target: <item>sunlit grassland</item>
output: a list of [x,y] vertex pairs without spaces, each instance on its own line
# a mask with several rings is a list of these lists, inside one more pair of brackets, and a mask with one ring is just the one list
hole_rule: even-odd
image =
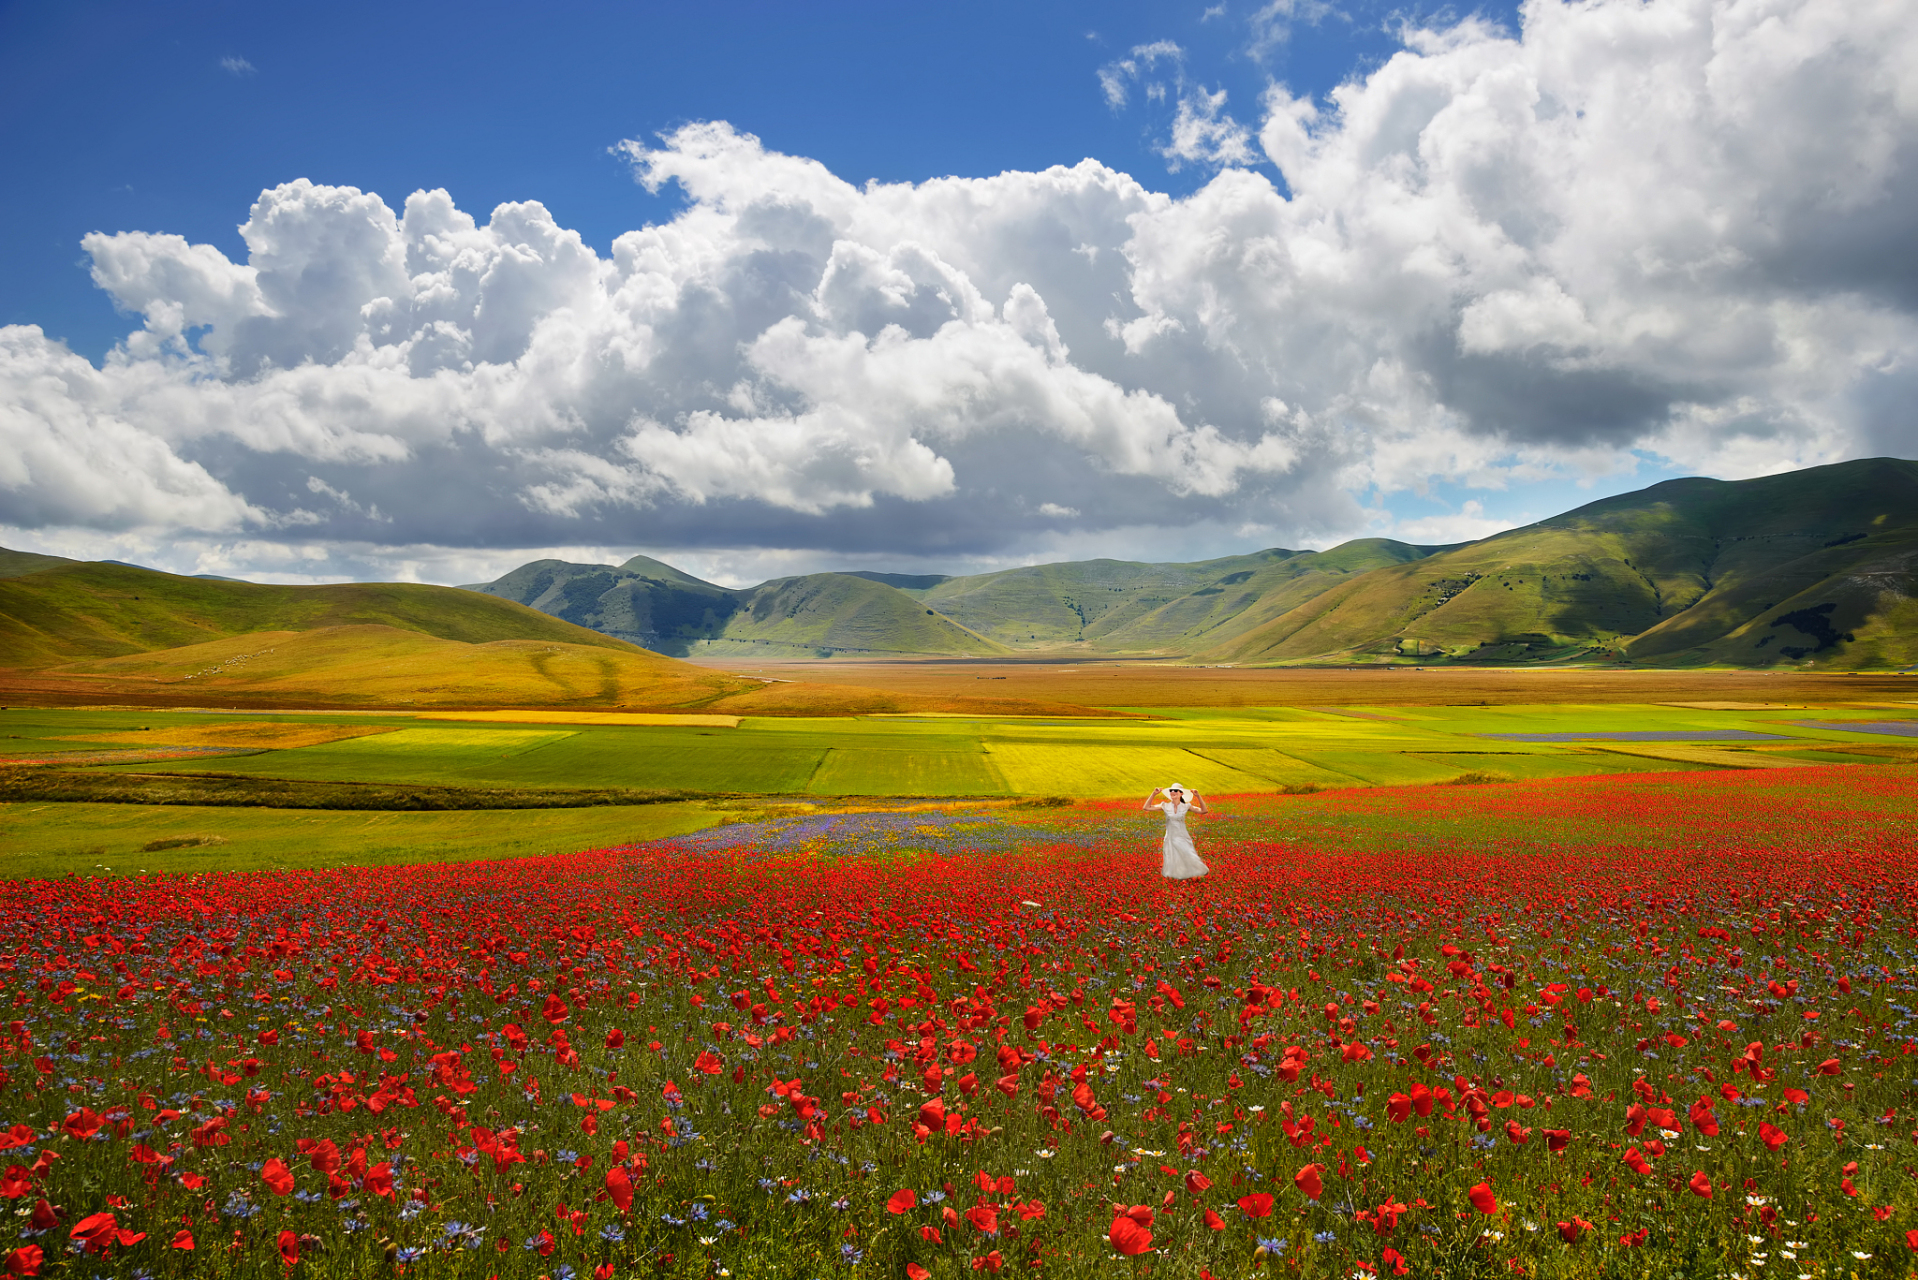
[[[464,787],[559,788],[614,787],[689,793],[845,796],[1140,795],[1173,779],[1216,795],[1321,787],[1423,785],[1474,775],[1518,779],[1682,769],[1769,767],[1851,761],[1894,762],[1909,751],[1903,741],[1847,732],[1843,720],[1903,712],[1820,712],[1831,724],[1795,726],[1805,711],[1629,705],[1588,706],[1351,708],[1344,711],[1226,708],[1160,710],[1151,719],[744,718],[735,726],[602,723],[519,725],[400,715],[274,715],[270,719],[137,711],[31,711],[0,714],[8,745],[23,751],[153,745],[174,741],[263,746],[306,739],[314,744],[243,756],[102,766],[116,773],[221,773],[237,777]],[[1648,731],[1698,734],[1700,740],[1656,743],[1508,742],[1491,735]],[[1779,736],[1759,743],[1713,742],[1708,736],[1731,729]]]
[[[55,803],[51,804],[0,804],[0,879],[51,878],[72,874],[199,873],[245,870],[304,869],[519,858],[682,835],[735,818],[738,812],[698,802],[581,809],[491,810],[428,813],[294,810],[222,807]],[[202,839],[217,842],[146,851],[143,846],[155,842]]]

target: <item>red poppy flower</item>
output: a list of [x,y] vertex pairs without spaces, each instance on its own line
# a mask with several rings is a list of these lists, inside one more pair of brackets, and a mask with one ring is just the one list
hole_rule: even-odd
[[609,1198],[621,1213],[627,1212],[632,1206],[634,1193],[631,1179],[624,1167],[615,1165],[608,1169],[604,1181],[605,1189]]
[[284,1196],[292,1192],[295,1185],[295,1178],[283,1161],[276,1157],[267,1159],[262,1168],[261,1176],[266,1185],[277,1195]]
[[1149,1218],[1143,1223],[1130,1214],[1122,1214],[1115,1217],[1109,1229],[1108,1237],[1110,1242],[1121,1255],[1132,1256],[1149,1251],[1153,1237]]

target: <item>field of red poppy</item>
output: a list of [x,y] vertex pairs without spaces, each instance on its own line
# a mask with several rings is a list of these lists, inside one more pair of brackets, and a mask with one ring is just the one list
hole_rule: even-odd
[[1918,775],[1906,768],[1810,767],[1769,772],[1639,775],[1225,801],[1196,831],[1213,876],[1177,886],[1158,879],[1149,816],[1117,806],[819,814],[559,858],[316,872],[6,882],[0,967],[0,1194],[15,1211],[0,1262],[14,1276],[940,1276],[1008,1270],[1053,1275],[1905,1277],[1918,1257],[1918,1038],[1911,1002],[1918,921]]

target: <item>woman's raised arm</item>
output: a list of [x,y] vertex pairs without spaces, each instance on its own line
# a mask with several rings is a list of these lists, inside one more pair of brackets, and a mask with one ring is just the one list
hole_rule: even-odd
[[1155,788],[1152,792],[1141,805],[1142,810],[1149,810],[1153,805],[1154,800],[1161,794],[1161,788]]

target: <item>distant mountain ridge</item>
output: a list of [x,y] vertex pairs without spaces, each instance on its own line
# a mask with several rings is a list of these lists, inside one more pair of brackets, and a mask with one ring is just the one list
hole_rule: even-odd
[[1610,498],[1419,561],[1374,571],[1337,587],[1202,655],[1226,661],[1264,663],[1310,660],[1330,655],[1386,655],[1463,660],[1526,661],[1595,651],[1643,662],[1760,666],[1804,662],[1843,667],[1907,666],[1918,658],[1918,462],[1868,459],[1744,481],[1681,478]]
[[617,566],[538,560],[471,590],[502,597],[674,656],[1002,656],[1027,648],[1090,647],[1102,652],[1167,653],[1230,639],[1355,574],[1449,550],[1367,538],[1322,553],[1276,549],[1204,562],[1155,564],[1102,560],[1024,567],[971,576],[893,574],[867,571],[802,575],[735,590],[702,581],[649,557],[637,556]]
[[863,571],[806,575],[737,590],[719,587],[642,555],[615,567],[541,560],[474,588],[662,652],[685,656],[1001,656],[1021,652],[1167,656],[1246,665],[1364,661],[1534,662],[1603,657],[1669,664],[1907,666],[1918,660],[1918,463],[1880,457],[1743,481],[1675,479],[1474,542],[1437,547],[1363,538],[1320,552],[1272,549],[1185,565],[1093,559],[950,577]]
[[495,581],[464,588],[510,600],[661,653],[685,657],[697,646],[701,655],[791,657],[841,654],[987,656],[1009,652],[1004,646],[978,634],[872,575],[825,573],[773,580],[748,589],[734,590],[707,583],[650,557],[636,556],[619,565],[586,565],[547,559],[529,563]]

